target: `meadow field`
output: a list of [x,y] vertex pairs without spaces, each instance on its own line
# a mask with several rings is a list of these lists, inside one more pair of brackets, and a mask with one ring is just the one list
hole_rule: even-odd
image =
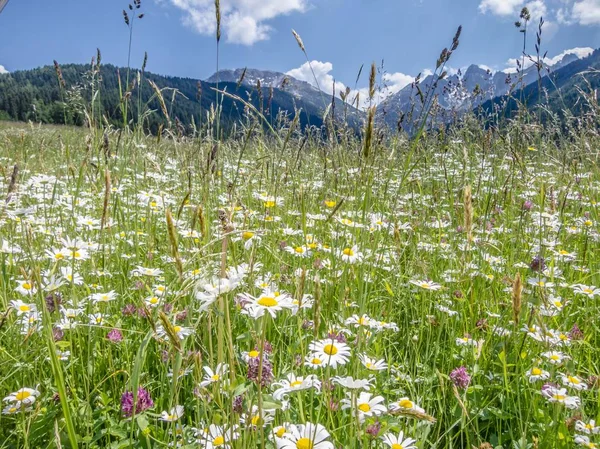
[[0,260],[0,398],[0,448],[141,448],[160,447],[324,449],[335,448],[477,448],[594,448],[599,438],[600,283],[597,134],[592,127],[559,140],[524,122],[503,131],[468,126],[423,135],[417,143],[403,136],[372,140],[368,147],[349,133],[329,140],[296,133],[291,124],[269,133],[253,126],[232,140],[214,141],[208,137],[147,136],[138,132],[4,124],[0,130]]

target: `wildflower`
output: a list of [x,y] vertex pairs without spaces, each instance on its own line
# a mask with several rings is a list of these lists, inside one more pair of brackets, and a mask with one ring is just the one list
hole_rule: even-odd
[[561,352],[555,351],[549,351],[541,354],[543,357],[547,359],[550,364],[554,365],[558,365],[562,364],[564,360],[566,360],[570,358],[569,356]]
[[263,409],[261,413],[257,405],[254,405],[249,413],[245,414],[240,417],[240,421],[245,424],[249,427],[255,429],[259,428],[259,427],[263,428],[270,424],[274,419],[275,410],[271,409]]
[[[179,339],[183,340],[194,333],[193,329],[177,325],[173,325],[173,330]],[[161,338],[165,338],[168,334],[162,325],[158,325],[156,331],[157,335]]]
[[154,406],[152,399],[149,392],[145,389],[143,387],[139,387],[138,389],[135,407],[134,406],[134,397],[133,392],[127,391],[122,395],[121,400],[121,408],[122,412],[125,417],[131,417],[134,413],[138,414]]
[[21,316],[27,314],[31,312],[36,312],[37,308],[35,304],[30,303],[26,303],[21,300],[14,300],[10,301],[11,306],[16,310],[17,316]]
[[272,384],[274,386],[281,386],[274,391],[273,396],[276,400],[280,400],[292,392],[314,388],[319,392],[321,388],[321,383],[315,375],[309,375],[305,377],[297,376],[292,373],[288,373],[287,379],[281,380]]
[[381,437],[385,444],[392,449],[417,449],[417,446],[414,444],[416,440],[409,438],[404,439],[404,433],[401,431],[397,436],[391,433],[387,433]]
[[311,252],[309,247],[307,246],[296,246],[298,247],[285,246],[285,251],[297,257],[304,258],[309,256]]
[[527,282],[530,285],[541,288],[550,288],[554,287],[554,283],[550,282],[547,281],[546,278],[528,278]]
[[588,389],[587,385],[582,379],[577,376],[566,375],[562,374],[561,378],[563,385],[567,386],[579,391],[586,390]]
[[544,386],[542,389],[542,393],[545,398],[550,402],[563,404],[569,409],[574,409],[578,407],[580,403],[580,399],[575,396],[568,396],[566,388],[557,388],[553,386]]
[[424,414],[425,410],[419,406],[407,397],[403,397],[389,405],[389,410],[393,412],[414,412]]
[[107,293],[93,293],[90,297],[91,301],[96,304],[101,303],[106,303],[115,300],[118,295],[115,291],[111,291]]
[[119,329],[111,329],[108,333],[106,337],[110,342],[114,343],[118,343],[122,341],[123,340],[123,336]]
[[338,254],[342,261],[352,264],[362,261],[363,257],[362,253],[358,251],[358,246],[351,246],[353,247],[348,247],[340,251]]
[[574,439],[574,442],[579,445],[585,448],[590,449],[598,449],[598,445],[597,445],[589,440],[591,439],[586,435],[576,435]]
[[465,336],[466,337],[461,337],[456,339],[456,344],[459,346],[477,346],[478,342],[469,337]]
[[441,289],[442,287],[441,285],[430,280],[411,280],[410,283],[423,289],[427,290],[436,291]]
[[265,387],[268,385],[270,385],[274,377],[273,372],[272,364],[267,358],[263,356],[262,367],[260,361],[261,357],[257,357],[248,359],[248,365],[247,378],[250,380],[258,383],[260,379],[261,387]]
[[323,361],[326,366],[330,366],[335,369],[339,365],[343,365],[347,363],[350,355],[350,349],[347,344],[338,342],[333,339],[329,340],[322,340],[311,343],[309,347],[314,353],[315,357]]
[[79,273],[73,272],[73,269],[69,266],[65,267],[61,267],[60,270],[62,276],[65,280],[74,285],[82,285],[83,283],[83,279],[81,275]]
[[57,292],[53,292],[55,293],[51,293],[45,297],[46,306],[49,312],[52,313],[62,304],[62,295]]
[[200,432],[196,435],[198,437],[198,442],[202,448],[209,449],[219,448],[220,449],[228,449],[231,445],[232,440],[236,440],[240,436],[236,430],[236,427],[232,428],[227,428],[213,424],[211,424],[208,428]]
[[97,313],[93,314],[89,314],[88,316],[89,320],[89,324],[93,326],[102,326],[104,323],[104,315],[100,313]]
[[160,297],[156,296],[150,296],[144,299],[144,303],[149,307],[153,308],[157,307],[161,304],[162,300]]
[[533,367],[525,373],[528,378],[529,382],[533,383],[534,382],[540,380],[546,380],[550,377],[550,373],[544,370],[537,367]]
[[466,367],[462,366],[454,369],[450,374],[449,377],[456,387],[463,389],[465,389],[470,385],[471,378],[467,371]]
[[372,397],[372,394],[367,392],[361,392],[357,398],[353,398],[352,393],[348,393],[348,398],[342,400],[342,409],[346,409],[355,407],[361,421],[368,417],[381,415],[387,411],[387,407],[381,403],[385,400],[382,396]]
[[37,291],[37,290],[34,286],[32,281],[28,280],[17,280],[18,285],[15,289],[15,291],[25,296],[30,296],[34,295]]
[[593,299],[596,295],[600,295],[600,288],[598,288],[594,286],[589,286],[582,284],[575,284],[573,286],[572,285],[573,293],[587,296],[588,298]]
[[582,432],[586,434],[600,434],[600,426],[597,426],[595,421],[591,420],[587,423],[584,422],[580,420],[578,420],[575,424],[575,430],[579,432]]
[[381,430],[381,423],[378,421],[374,422],[376,423],[371,424],[366,427],[365,432],[372,438],[376,438]]
[[162,421],[169,422],[173,422],[178,420],[183,416],[184,412],[184,407],[181,405],[176,405],[176,406],[169,411],[170,412],[164,411],[162,411],[159,419]]
[[290,424],[288,431],[284,434],[282,438],[277,437],[275,438],[277,449],[334,449],[334,445],[327,440],[330,436],[326,429],[320,424],[315,424],[308,422],[303,425],[296,425]]
[[208,366],[204,366],[205,375],[203,381],[199,383],[201,387],[206,387],[216,382],[221,381],[223,377],[228,373],[229,365],[227,364],[219,363],[214,371]]
[[584,339],[584,335],[583,333],[577,324],[574,324],[572,328],[569,333],[569,338],[572,340],[582,340]]
[[293,306],[292,298],[286,293],[274,292],[266,290],[257,298],[247,295],[250,301],[246,306],[245,309],[250,312],[256,312],[252,315],[258,317],[263,315],[265,311],[269,313],[275,319],[277,312],[287,309],[291,309]]
[[350,376],[345,377],[335,376],[332,379],[333,383],[339,384],[345,388],[350,389],[359,389],[370,390],[372,381],[368,379],[355,379]]
[[355,327],[362,327],[360,326],[370,327],[374,321],[374,320],[367,315],[365,314],[359,317],[359,316],[355,314],[345,320],[345,325],[349,326],[351,325]]
[[14,407],[18,409],[31,406],[36,400],[36,398],[41,394],[38,390],[30,388],[24,387],[4,398],[3,401],[10,403]]
[[384,359],[378,360],[371,358],[365,355],[360,355],[360,360],[364,367],[371,371],[382,371],[387,370],[388,366]]
[[157,277],[162,275],[163,274],[163,270],[156,268],[147,268],[142,266],[138,266],[130,273],[134,276],[140,276]]

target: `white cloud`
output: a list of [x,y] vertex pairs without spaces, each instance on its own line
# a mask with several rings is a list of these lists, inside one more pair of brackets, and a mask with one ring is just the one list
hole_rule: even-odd
[[495,15],[504,16],[514,15],[523,5],[522,0],[482,0],[479,6],[479,10],[483,13],[490,12]]
[[[299,12],[304,12],[308,6],[307,0],[220,0],[222,34],[227,42],[248,45],[252,45],[257,42],[267,40],[273,30],[267,22],[279,16]],[[214,0],[168,0],[175,6],[185,12],[184,23],[202,35],[214,35],[216,31],[216,24]]]
[[573,6],[571,16],[571,20],[575,21],[582,25],[596,25],[600,24],[600,0],[583,0],[579,1],[576,1]]
[[[332,74],[333,68],[333,64],[329,62],[323,62],[315,60],[287,72],[287,75],[299,80],[307,82],[316,87],[318,81],[318,87],[327,94],[332,94],[335,82],[336,97],[347,89],[345,84],[335,80]],[[383,84],[386,86],[377,92],[373,102],[379,103],[389,96],[401,90],[401,89],[414,81],[414,77],[398,72],[394,73],[385,73],[383,76]],[[364,108],[369,105],[368,94],[368,87],[363,87],[356,89],[351,89],[347,102],[352,103],[358,95],[360,103],[359,107]]]
[[7,71],[3,65],[0,65],[0,74],[10,73],[8,71],[8,69]]
[[290,70],[286,74],[296,79],[307,82],[316,87],[318,87],[324,92],[330,95],[333,91],[334,81],[336,86],[337,95],[346,88],[344,84],[339,82],[335,82],[333,75],[331,73],[333,70],[333,65],[329,62],[314,61],[306,62],[300,67]]
[[527,7],[530,13],[532,23],[537,23],[541,17],[545,17],[549,14],[544,0],[534,0],[527,2],[520,0],[481,0],[479,7],[479,11],[482,13],[490,13],[494,15],[505,17],[512,16],[516,21],[519,17],[522,8]]
[[[543,61],[547,66],[552,66],[561,61],[566,55],[573,54],[580,58],[584,58],[590,55],[595,49],[588,47],[577,47],[570,49],[566,50],[559,54],[553,57],[546,57]],[[506,63],[506,67],[502,72],[509,73],[515,73],[517,70],[517,58],[510,58]],[[526,69],[530,67],[534,64],[529,58],[525,58],[524,64]],[[523,62],[520,58],[518,61],[521,63]]]
[[578,47],[563,51],[558,55],[552,58],[546,58],[545,62],[549,65],[553,65],[559,62],[567,55],[571,54],[575,54],[579,58],[584,58],[588,56],[593,53],[594,49],[589,47]]
[[393,94],[399,91],[406,86],[410,84],[414,81],[415,77],[410,75],[405,74],[398,72],[394,73],[388,73],[384,74],[383,79],[387,86],[387,89],[390,94]]

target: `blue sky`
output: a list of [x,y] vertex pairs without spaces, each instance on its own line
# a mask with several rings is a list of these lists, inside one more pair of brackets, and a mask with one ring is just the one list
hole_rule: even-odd
[[[519,56],[523,38],[513,25],[522,6],[528,4],[535,19],[542,15],[546,21],[542,47],[552,57],[568,49],[586,47],[600,48],[600,0],[440,0],[221,0],[223,15],[223,34],[221,50],[221,68],[249,67],[288,72],[309,81],[304,57],[291,34],[292,27],[301,35],[319,80],[326,86],[334,79],[353,88],[359,66],[385,60],[388,82],[398,87],[407,83],[422,70],[432,68],[442,48],[448,45],[459,24],[464,28],[460,46],[451,60],[451,67],[458,68],[480,63],[496,70],[506,69],[508,60]],[[88,62],[99,46],[105,62],[126,66],[128,34],[121,12],[128,4],[126,0],[10,0],[0,18],[0,66],[9,71],[32,68],[49,64],[55,59],[61,63]],[[214,0],[142,0],[143,19],[135,23],[132,59],[134,66],[140,66],[145,51],[149,53],[148,70],[161,74],[205,78],[215,72]],[[361,87],[368,82],[363,74]]]

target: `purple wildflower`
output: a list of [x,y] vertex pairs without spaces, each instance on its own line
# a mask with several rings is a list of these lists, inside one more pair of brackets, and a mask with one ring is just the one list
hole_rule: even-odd
[[583,331],[579,328],[577,324],[574,324],[568,335],[570,340],[582,340],[584,339],[584,335]]
[[62,295],[57,292],[53,292],[55,293],[51,293],[45,297],[45,300],[48,311],[51,313],[58,309],[62,302]]
[[366,433],[371,437],[376,439],[381,429],[381,424],[379,421],[375,421],[374,423],[367,426],[366,429]]
[[466,389],[470,383],[471,379],[466,367],[462,366],[454,369],[450,374],[450,378],[456,387],[463,389]]
[[[145,389],[139,386],[137,396],[137,402],[135,408],[135,414],[141,413],[149,408],[153,407],[154,404],[151,397],[149,392]],[[121,398],[121,406],[124,417],[131,417],[134,413],[134,396],[132,392],[126,391]]]
[[123,336],[121,332],[117,329],[113,329],[108,332],[106,338],[113,343],[118,343],[122,341],[123,340]]
[[[271,383],[274,378],[272,365],[265,356],[263,359],[262,367],[261,386],[265,387]],[[260,361],[260,357],[256,357],[248,359],[248,367],[247,378],[252,381],[258,382],[259,378]]]
[[122,310],[122,315],[127,316],[131,316],[135,314],[137,310],[136,306],[133,304],[127,304]]

